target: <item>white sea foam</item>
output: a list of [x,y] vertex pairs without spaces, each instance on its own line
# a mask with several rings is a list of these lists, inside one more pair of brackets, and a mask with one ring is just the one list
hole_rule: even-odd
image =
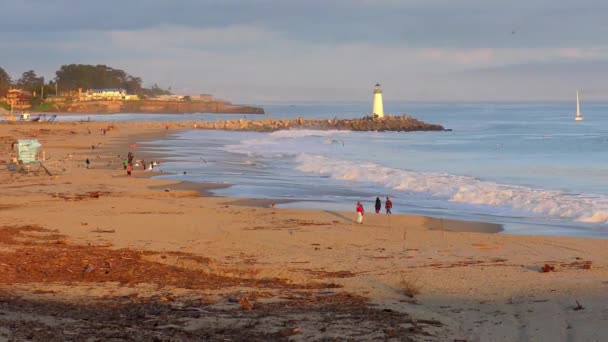
[[[308,130],[283,130],[265,134],[259,138],[241,140],[239,144],[224,146],[224,150],[234,153],[242,153],[252,156],[264,154],[267,155],[273,155],[276,157],[293,156],[299,152],[291,148],[292,154],[284,150],[285,145],[290,143],[300,145],[302,142],[302,138],[313,137],[320,137],[322,138],[348,134],[348,131],[328,130],[330,131]],[[331,141],[333,139],[326,139]]]
[[454,202],[497,207],[507,207],[522,212],[526,212],[555,218],[568,219],[590,223],[608,223],[608,195],[570,194],[559,191],[538,189],[521,186],[508,185],[485,181],[470,177],[436,173],[423,173],[385,167],[371,162],[356,162],[331,159],[321,155],[301,154],[295,158],[298,164],[297,170],[308,173],[316,173],[329,176],[335,179],[356,181],[380,185],[387,188],[406,192],[421,193],[427,194],[435,198],[444,199]]

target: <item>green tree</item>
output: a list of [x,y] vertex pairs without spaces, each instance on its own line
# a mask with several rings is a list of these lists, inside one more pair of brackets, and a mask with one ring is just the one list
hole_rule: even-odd
[[123,87],[127,92],[129,94],[141,94],[142,92],[142,79],[139,77],[127,76],[126,80]]
[[172,95],[171,91],[160,88],[156,83],[152,87],[148,88],[142,88],[141,90],[141,94],[145,97],[154,97],[162,95]]
[[16,81],[15,85],[19,88],[31,92],[36,92],[40,94],[41,89],[44,84],[44,77],[37,76],[34,70],[30,70],[23,73],[20,79]]
[[114,88],[122,88],[133,94],[138,94],[141,90],[142,78],[131,76],[122,70],[109,67],[105,65],[94,65],[73,64],[69,65],[64,65],[57,71],[55,80],[62,91],[75,91],[81,88],[84,90],[91,89]]
[[9,88],[11,84],[11,79],[7,72],[1,67],[0,68],[0,95],[2,95],[6,93],[6,92]]

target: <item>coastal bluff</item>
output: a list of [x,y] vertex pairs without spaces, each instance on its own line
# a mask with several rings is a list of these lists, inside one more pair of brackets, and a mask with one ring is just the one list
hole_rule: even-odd
[[259,107],[240,105],[236,105],[226,101],[168,101],[146,100],[134,100],[124,101],[115,100],[113,101],[81,101],[53,103],[49,110],[50,111],[65,113],[96,113],[103,114],[126,113],[178,114],[201,113],[217,113],[240,114],[265,114],[264,109]]
[[363,118],[349,119],[306,119],[299,117],[290,120],[286,119],[276,120],[270,117],[263,120],[249,120],[245,119],[233,120],[218,120],[214,122],[201,122],[196,124],[196,128],[202,129],[219,130],[242,131],[272,132],[281,130],[296,129],[327,130],[372,131],[396,131],[400,132],[419,131],[447,131],[444,127],[440,125],[427,123],[404,114],[400,116],[387,116],[380,118],[368,116]]

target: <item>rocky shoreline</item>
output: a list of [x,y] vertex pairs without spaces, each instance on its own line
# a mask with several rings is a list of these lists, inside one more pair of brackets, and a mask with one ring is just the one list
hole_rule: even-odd
[[248,120],[244,119],[236,120],[218,120],[214,122],[202,122],[196,124],[196,128],[203,129],[238,131],[272,132],[281,130],[296,129],[331,130],[372,131],[396,131],[400,132],[417,131],[450,131],[450,129],[446,130],[443,126],[424,122],[404,114],[400,116],[386,116],[382,118],[375,118],[370,116],[354,119],[305,119],[300,117],[290,120],[285,119],[277,120],[270,118],[262,120]]

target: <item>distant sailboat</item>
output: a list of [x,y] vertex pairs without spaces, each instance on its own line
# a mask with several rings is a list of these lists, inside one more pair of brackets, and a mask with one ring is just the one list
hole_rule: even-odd
[[575,121],[581,121],[583,120],[583,116],[581,114],[580,109],[579,94],[577,90],[577,97],[576,108],[576,112]]

